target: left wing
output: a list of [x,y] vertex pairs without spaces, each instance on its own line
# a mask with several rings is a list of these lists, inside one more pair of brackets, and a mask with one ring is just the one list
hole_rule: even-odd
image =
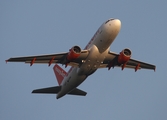
[[126,68],[130,68],[135,69],[136,72],[138,69],[148,69],[156,71],[155,70],[156,66],[151,64],[146,63],[141,61],[130,58],[125,65],[126,66],[123,66],[123,64],[118,64],[118,62],[116,62],[119,55],[119,54],[113,52],[109,52],[104,61],[100,66],[100,68],[108,67],[110,70],[110,67],[122,67],[123,70],[124,67]]
[[79,57],[78,57],[74,59],[71,59],[69,62],[67,59],[69,52],[67,52],[56,54],[39,55],[35,56],[18,57],[11,58],[5,61],[8,62],[21,62],[30,63],[30,67],[31,66],[35,63],[41,63],[48,64],[49,66],[53,63],[67,64],[71,66],[79,66],[82,62],[82,60],[85,60],[88,54],[88,51],[86,50],[82,50],[80,53]]

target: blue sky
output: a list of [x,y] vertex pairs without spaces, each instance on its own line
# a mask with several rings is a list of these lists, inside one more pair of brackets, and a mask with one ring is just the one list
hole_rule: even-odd
[[[167,57],[167,41],[167,13],[166,0],[138,1],[129,0],[95,1],[56,1],[52,0],[48,1],[43,0],[37,1],[32,0],[26,1],[22,1],[0,0],[0,49],[0,73],[0,119],[5,120],[18,119],[31,120],[52,120],[57,119],[61,120],[72,119],[78,119],[82,120],[89,119],[103,120],[101,119],[112,120],[166,120],[167,118],[167,63],[166,65]],[[156,72],[148,70],[140,70],[134,73],[134,70],[126,69],[122,72],[120,68],[114,68],[109,71],[106,69],[100,69],[86,80],[79,88],[88,92],[87,97],[69,96],[65,96],[57,101],[55,95],[44,95],[30,94],[33,89],[58,85],[52,69],[53,65],[50,67],[44,64],[38,65],[34,64],[31,68],[29,64],[19,63],[10,63],[6,64],[5,60],[11,57],[66,52],[74,45],[78,45],[83,49],[101,24],[109,18],[117,18],[121,20],[122,26],[120,33],[111,46],[111,50],[118,53],[125,48],[130,48],[132,51],[132,57],[136,59],[151,63],[156,65]]]

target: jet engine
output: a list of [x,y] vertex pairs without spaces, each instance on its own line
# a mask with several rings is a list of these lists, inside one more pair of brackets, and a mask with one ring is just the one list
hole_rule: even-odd
[[131,56],[131,52],[130,49],[126,49],[128,48],[125,49],[121,51],[119,56],[118,57],[118,63],[121,64],[126,64],[124,63],[128,62],[128,60],[129,60]]
[[74,60],[79,57],[81,52],[81,48],[79,46],[76,46],[72,47],[69,51],[69,52],[67,56],[67,60],[70,61]]

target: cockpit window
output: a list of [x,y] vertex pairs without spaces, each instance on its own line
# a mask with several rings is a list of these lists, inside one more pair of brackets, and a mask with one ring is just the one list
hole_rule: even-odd
[[114,20],[115,19],[110,19],[106,21],[105,24],[109,22],[110,21]]

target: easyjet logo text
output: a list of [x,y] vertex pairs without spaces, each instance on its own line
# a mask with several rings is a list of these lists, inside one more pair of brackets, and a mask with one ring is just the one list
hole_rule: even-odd
[[65,73],[59,69],[60,68],[55,67],[55,71],[59,74],[64,77],[66,76],[66,73]]

